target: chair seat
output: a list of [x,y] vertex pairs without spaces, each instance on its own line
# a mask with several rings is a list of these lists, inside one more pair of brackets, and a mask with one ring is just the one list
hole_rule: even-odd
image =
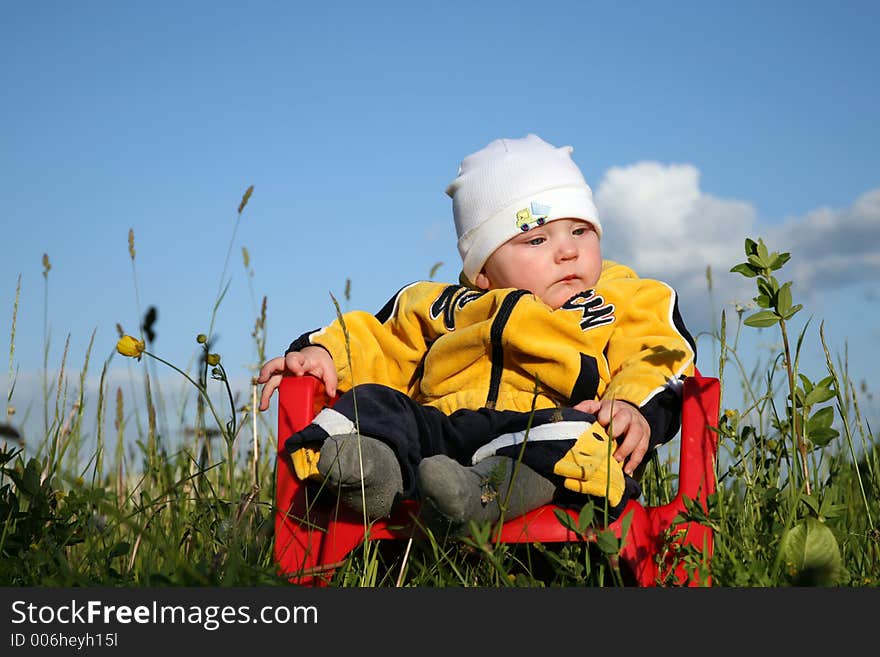
[[[306,426],[320,409],[333,403],[325,397],[321,383],[313,377],[285,377],[279,388],[278,436],[274,557],[280,573],[296,584],[326,586],[334,571],[367,536],[371,540],[397,540],[412,537],[416,529],[412,518],[418,515],[418,502],[404,500],[389,518],[374,522],[365,529],[362,516],[348,509],[316,502],[310,486],[297,479],[284,443],[288,437]],[[629,501],[618,519],[608,526],[619,539],[626,532],[619,556],[640,586],[651,586],[668,581],[678,585],[697,586],[710,583],[675,558],[686,546],[696,549],[707,567],[712,553],[712,533],[709,527],[693,521],[682,522],[671,537],[668,531],[679,514],[685,511],[685,497],[695,501],[706,511],[707,497],[715,491],[714,463],[717,450],[716,431],[720,399],[719,380],[698,374],[683,381],[681,443],[677,495],[668,505],[646,506],[636,500]],[[578,511],[549,504],[516,518],[505,520],[500,530],[500,541],[504,543],[553,543],[586,540],[566,526],[555,516],[557,511],[568,513],[576,523]]]

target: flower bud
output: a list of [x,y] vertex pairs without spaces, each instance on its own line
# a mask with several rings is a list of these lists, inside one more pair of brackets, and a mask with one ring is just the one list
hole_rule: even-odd
[[201,334],[198,334],[196,339],[198,344],[205,344],[207,341],[207,336],[204,334],[199,333]]
[[207,356],[207,363],[212,366],[215,366],[219,364],[221,359],[220,354],[212,353]]
[[141,356],[145,349],[145,345],[144,341],[135,338],[129,335],[124,335],[117,343],[117,351],[122,355],[128,357],[136,358],[140,360]]

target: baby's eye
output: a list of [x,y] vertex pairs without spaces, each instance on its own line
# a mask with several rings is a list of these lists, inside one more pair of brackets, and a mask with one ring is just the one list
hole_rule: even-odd
[[546,241],[544,237],[535,237],[527,242],[529,245],[538,246],[544,242],[545,241]]
[[584,234],[588,231],[588,227],[578,227],[573,230],[573,234],[577,236]]

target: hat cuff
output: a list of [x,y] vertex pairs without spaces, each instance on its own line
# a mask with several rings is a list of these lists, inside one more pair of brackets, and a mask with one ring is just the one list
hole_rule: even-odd
[[589,186],[558,187],[525,197],[505,207],[489,217],[478,226],[464,234],[458,241],[458,247],[463,263],[463,273],[473,283],[492,253],[511,238],[524,232],[517,224],[517,212],[530,207],[534,203],[549,207],[545,222],[566,218],[580,219],[592,224],[601,239],[602,229]]

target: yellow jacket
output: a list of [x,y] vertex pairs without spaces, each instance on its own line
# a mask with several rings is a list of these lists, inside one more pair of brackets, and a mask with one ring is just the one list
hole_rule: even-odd
[[362,311],[350,312],[323,329],[305,334],[291,344],[288,352],[316,344],[328,349],[338,370],[340,393],[360,383],[379,383],[397,389],[420,403],[431,405],[448,414],[462,408],[530,411],[534,395],[536,408],[573,405],[585,399],[613,398],[641,406],[694,371],[695,344],[679,316],[675,291],[660,281],[639,278],[630,268],[606,260],[598,284],[554,310],[528,291],[508,289],[482,290],[436,282],[417,282],[401,289],[376,316]]

